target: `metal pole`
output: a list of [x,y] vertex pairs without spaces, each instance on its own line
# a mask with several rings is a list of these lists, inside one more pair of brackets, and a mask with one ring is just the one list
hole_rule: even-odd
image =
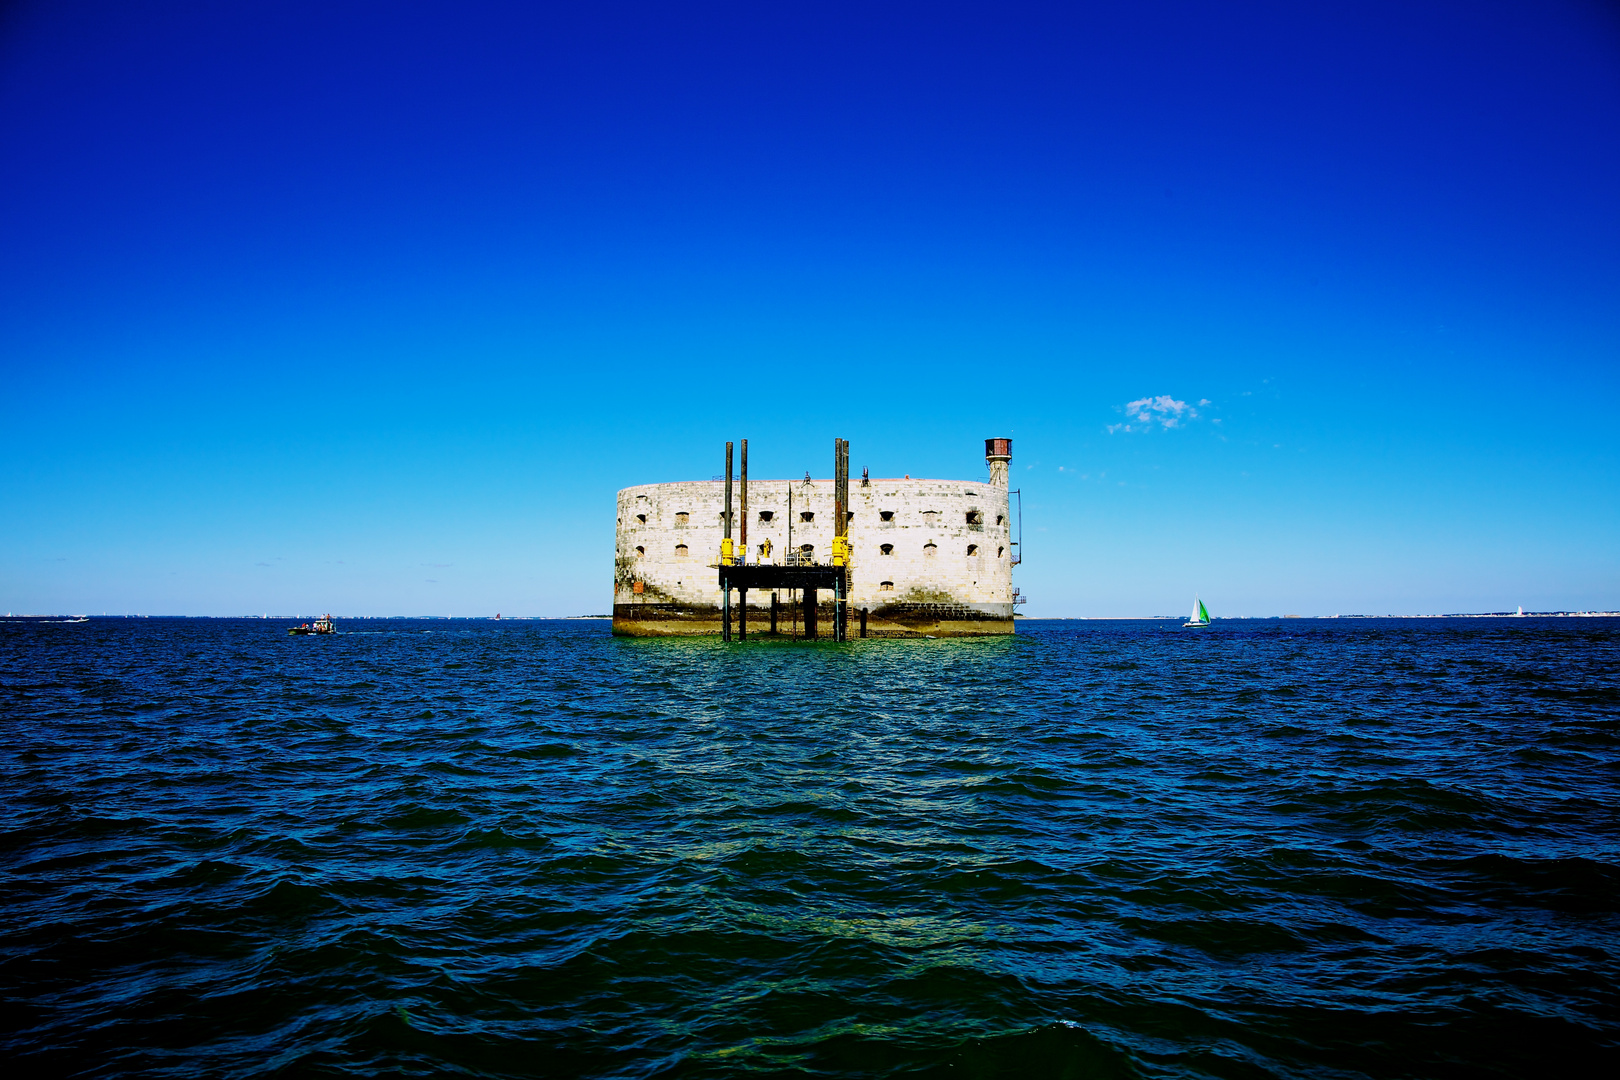
[[848,495],[847,482],[847,441],[835,437],[834,488],[834,518],[835,534],[834,545],[835,565],[833,639],[839,642],[847,640],[847,521],[848,517],[847,506]]
[[723,536],[720,560],[721,567],[720,578],[722,589],[722,633],[723,641],[727,642],[731,641],[730,589],[725,570],[731,559],[731,525],[733,469],[733,443],[729,441],[726,444],[723,522]]
[[[732,525],[733,457],[733,443],[729,441],[726,444],[724,485],[723,530],[723,541],[729,541],[732,536]],[[731,544],[722,542],[722,562],[729,562]]]
[[[794,558],[794,483],[787,481],[787,544],[786,551],[782,551],[782,566],[789,567],[798,562]],[[794,612],[794,641],[799,640],[799,606],[793,602],[800,597],[794,596],[794,589],[787,589],[787,604]]]
[[849,594],[850,564],[848,540],[850,511],[849,478],[849,440],[842,440],[840,462],[841,501],[843,508],[839,523],[841,532],[845,539],[845,565],[840,576],[840,589],[843,599],[840,605],[840,641],[847,641],[849,622]]
[[740,490],[738,563],[746,563],[748,552],[747,534],[748,516],[748,440],[742,439],[740,449]]

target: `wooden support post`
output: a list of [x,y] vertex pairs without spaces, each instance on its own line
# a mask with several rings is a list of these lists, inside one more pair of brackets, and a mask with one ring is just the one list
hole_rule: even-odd
[[728,643],[731,639],[730,590],[729,584],[724,584],[722,588],[722,603],[721,607],[722,623],[722,640]]
[[778,632],[779,593],[773,589],[771,596],[771,616],[770,633],[775,636]]
[[746,641],[747,631],[747,588],[739,588],[739,604],[738,641]]
[[863,607],[859,612],[860,629],[859,633],[861,639],[866,639],[868,635],[867,633],[868,609]]
[[804,636],[806,640],[815,640],[817,636],[817,590],[812,587],[803,589],[804,601]]

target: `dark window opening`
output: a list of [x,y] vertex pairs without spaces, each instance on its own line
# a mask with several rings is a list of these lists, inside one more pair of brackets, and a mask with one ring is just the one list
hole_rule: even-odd
[[647,520],[647,514],[637,514],[636,517],[639,524],[645,525]]
[[996,525],[999,526],[1003,525],[1005,521],[1005,517],[1002,515],[997,515],[996,520]]
[[774,511],[761,511],[759,515],[759,520],[762,522],[771,522],[774,517]]
[[800,518],[801,522],[806,523],[812,522],[814,519],[814,512],[805,511],[801,513]]
[[879,586],[880,591],[894,591],[894,583],[891,581],[882,581]]
[[977,556],[979,552],[978,546],[970,544],[967,548],[967,555],[970,557]]
[[1000,558],[1004,557],[1006,549],[1003,545],[1002,547],[998,547],[997,557]]
[[884,544],[880,546],[881,555],[889,556],[893,554],[893,544]]
[[966,514],[966,523],[973,525],[983,525],[983,514],[978,510],[969,510]]
[[645,550],[644,546],[637,546],[635,550],[637,557],[641,557],[645,555]]
[[880,518],[882,522],[891,522],[894,517],[894,511],[880,511]]

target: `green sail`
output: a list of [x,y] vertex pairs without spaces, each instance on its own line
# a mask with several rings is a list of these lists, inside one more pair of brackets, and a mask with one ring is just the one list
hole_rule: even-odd
[[1198,602],[1198,621],[1203,622],[1208,622],[1209,620],[1207,609],[1200,599]]

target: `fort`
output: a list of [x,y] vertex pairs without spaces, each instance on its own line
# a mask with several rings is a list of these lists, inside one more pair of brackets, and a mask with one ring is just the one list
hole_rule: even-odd
[[987,480],[848,478],[848,442],[835,440],[835,478],[748,482],[747,441],[743,440],[740,494],[733,510],[731,443],[727,444],[726,479],[639,485],[618,492],[613,633],[634,636],[721,634],[766,632],[803,638],[983,636],[1013,634],[1015,606],[1021,601],[1011,581],[1020,548],[1009,492],[1010,439],[986,439]]

